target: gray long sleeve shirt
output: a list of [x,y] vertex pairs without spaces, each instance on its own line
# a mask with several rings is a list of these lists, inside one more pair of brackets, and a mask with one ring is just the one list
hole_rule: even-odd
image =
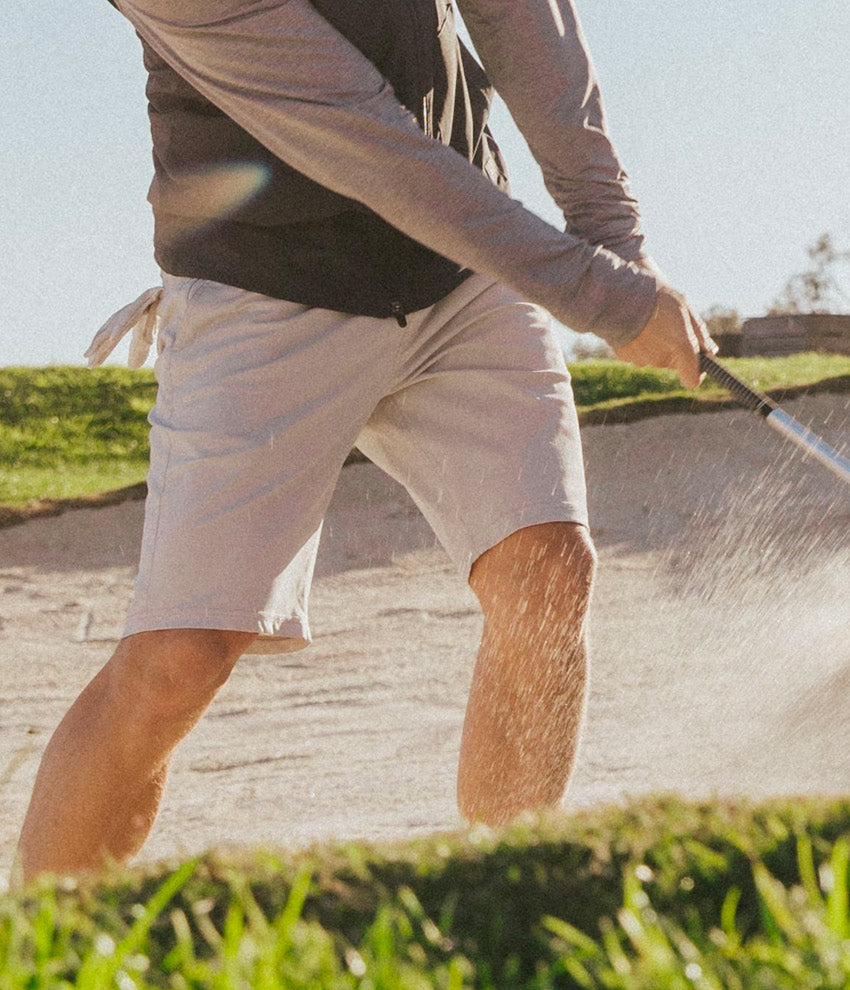
[[571,0],[459,0],[460,9],[490,78],[506,102],[543,171],[546,186],[566,216],[567,232],[558,231],[500,190],[458,153],[424,134],[373,64],[305,0],[117,0],[117,5],[146,41],[188,82],[282,160],[327,188],[359,201],[407,235],[457,263],[494,276],[575,329],[596,331],[616,347],[634,338],[649,320],[656,298],[657,278],[633,264],[644,252],[638,212],[606,130],[598,86]]

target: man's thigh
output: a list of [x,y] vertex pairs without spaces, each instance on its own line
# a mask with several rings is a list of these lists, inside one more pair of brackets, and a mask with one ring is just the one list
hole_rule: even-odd
[[548,314],[486,277],[474,276],[411,328],[401,377],[392,394],[381,401],[358,439],[359,449],[407,487],[463,575],[467,577],[472,563],[485,551],[523,527],[554,521],[587,525],[586,492],[578,422],[568,371]]
[[151,453],[142,554],[125,634],[164,628],[215,628],[254,632],[259,636],[248,652],[283,652],[309,643],[307,600],[323,517],[344,461],[360,429],[383,394],[392,373],[393,341],[382,339],[389,322],[306,307],[213,282],[166,277],[160,316],[162,324],[156,373],[160,389],[151,415]]

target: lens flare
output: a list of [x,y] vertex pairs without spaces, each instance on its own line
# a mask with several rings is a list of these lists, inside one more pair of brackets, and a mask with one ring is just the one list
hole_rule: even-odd
[[239,162],[170,174],[167,184],[154,192],[163,210],[170,214],[184,218],[186,231],[198,230],[209,223],[226,218],[236,212],[264,189],[270,180],[270,169],[265,165],[253,162]]

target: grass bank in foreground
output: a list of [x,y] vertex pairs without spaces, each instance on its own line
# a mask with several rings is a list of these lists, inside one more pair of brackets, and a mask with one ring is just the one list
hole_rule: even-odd
[[94,884],[48,883],[0,899],[0,984],[4,989],[65,987],[269,988],[495,988],[627,988],[631,990],[845,988],[850,982],[850,912],[848,908],[848,864],[850,860],[850,802],[783,801],[758,806],[685,804],[675,800],[645,800],[625,808],[544,820],[496,833],[480,830],[380,848],[354,842],[286,855],[269,850],[208,854],[184,863],[113,874]]
[[[156,385],[150,369],[133,372],[113,365],[91,371],[84,368],[56,366],[40,369],[0,368],[0,506],[17,506],[36,499],[66,499],[140,483],[145,477],[148,455],[148,413],[155,399]],[[570,365],[576,399],[583,422],[620,421],[661,413],[714,407],[725,393],[707,381],[696,391],[681,390],[674,373],[650,369],[640,369],[615,361],[598,361]],[[810,353],[775,359],[728,359],[729,367],[759,389],[811,386],[850,389],[850,357]]]

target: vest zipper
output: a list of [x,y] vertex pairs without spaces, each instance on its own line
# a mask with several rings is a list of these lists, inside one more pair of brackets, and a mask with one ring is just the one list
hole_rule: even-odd
[[[423,29],[422,17],[419,5],[420,0],[407,0],[407,6],[411,16],[414,42],[416,50],[416,62],[419,72],[419,82],[422,86],[422,94],[420,110],[422,131],[429,137],[434,138],[433,113],[434,88],[435,84],[433,63],[435,39],[430,37],[429,33]],[[400,301],[392,301],[390,304],[391,312],[401,329],[407,327],[407,318]],[[422,47],[427,40],[428,46],[427,51]],[[438,21],[438,32],[440,26]]]
[[[407,5],[410,12],[413,25],[413,34],[416,47],[416,60],[419,71],[420,81],[423,85],[423,93],[420,106],[421,124],[423,132],[428,136],[433,138],[433,96],[434,84],[432,60],[434,39],[429,36],[423,29],[421,14],[418,6],[419,0],[408,0]],[[426,54],[423,49],[423,44],[427,41],[429,46]],[[425,60],[428,59],[427,66]]]
[[406,314],[405,314],[400,302],[394,300],[391,304],[391,311],[396,320],[401,328],[405,328],[407,324]]

